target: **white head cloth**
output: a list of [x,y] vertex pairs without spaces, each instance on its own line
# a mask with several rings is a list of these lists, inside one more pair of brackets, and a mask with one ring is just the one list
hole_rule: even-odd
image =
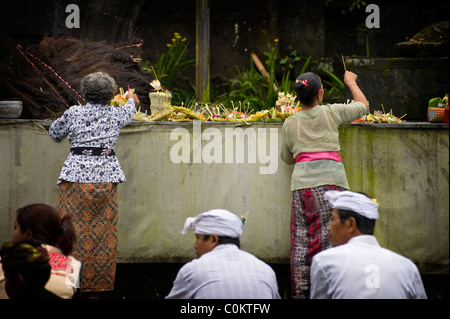
[[232,212],[222,209],[215,209],[203,213],[195,217],[187,217],[183,230],[181,232],[183,235],[192,230],[197,234],[209,235],[214,234],[225,237],[238,238],[242,233],[242,227],[243,225],[241,219]]
[[366,196],[365,195],[349,191],[325,191],[324,198],[329,201],[330,205],[333,209],[335,208],[348,210],[356,213],[367,218],[376,220],[379,218],[378,209],[378,205]]

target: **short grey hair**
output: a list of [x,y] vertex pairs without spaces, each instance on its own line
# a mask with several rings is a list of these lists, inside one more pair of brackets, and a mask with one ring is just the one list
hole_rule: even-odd
[[86,75],[82,80],[80,85],[81,87],[81,93],[87,102],[94,104],[101,104],[105,105],[109,103],[117,89],[117,86],[114,79],[106,73],[100,72],[96,72]]

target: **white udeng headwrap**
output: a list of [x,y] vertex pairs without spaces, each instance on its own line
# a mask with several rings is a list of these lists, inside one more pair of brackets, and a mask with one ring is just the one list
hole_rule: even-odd
[[341,209],[352,211],[370,219],[376,220],[379,218],[378,209],[378,205],[366,196],[362,194],[356,193],[349,191],[326,191],[324,194],[324,198],[329,201],[331,207]]
[[242,220],[232,212],[222,209],[215,209],[203,213],[195,217],[187,217],[183,230],[181,232],[183,235],[192,230],[197,234],[209,235],[214,234],[225,237],[238,238],[242,233]]

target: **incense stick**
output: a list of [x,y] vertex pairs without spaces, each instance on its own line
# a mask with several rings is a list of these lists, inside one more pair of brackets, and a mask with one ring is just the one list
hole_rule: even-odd
[[342,53],[341,55],[344,68],[345,71],[347,71],[345,61]]
[[157,80],[159,81],[156,73],[152,65],[151,67],[152,69],[156,79]]

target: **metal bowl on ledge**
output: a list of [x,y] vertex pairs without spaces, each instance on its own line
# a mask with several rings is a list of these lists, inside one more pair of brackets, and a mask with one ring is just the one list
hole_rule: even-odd
[[14,119],[19,118],[22,112],[23,102],[19,100],[2,100],[4,101],[0,101],[0,119]]

